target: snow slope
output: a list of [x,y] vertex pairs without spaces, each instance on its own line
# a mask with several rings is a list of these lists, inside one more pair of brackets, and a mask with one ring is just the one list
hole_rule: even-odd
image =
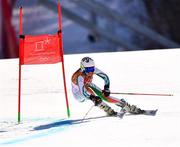
[[[33,145],[46,147],[53,146],[64,146],[69,147],[73,146],[84,147],[101,146],[144,147],[175,147],[180,146],[180,128],[178,127],[180,123],[180,109],[179,105],[180,99],[180,69],[179,65],[180,61],[180,49],[169,50],[138,51],[130,52],[120,52],[108,53],[88,54],[91,57],[95,60],[96,66],[108,74],[111,80],[111,91],[116,92],[131,92],[154,93],[170,93],[174,95],[170,97],[161,96],[143,96],[115,95],[119,98],[123,98],[132,104],[135,104],[144,109],[154,109],[158,108],[159,110],[156,116],[130,115],[125,115],[123,119],[110,117],[106,117],[104,112],[95,107],[91,110],[84,120],[82,120],[84,116],[93,104],[89,101],[82,103],[78,103],[73,97],[71,93],[71,76],[76,69],[79,68],[79,63],[82,57],[87,56],[87,54],[65,55],[65,64],[66,76],[70,108],[71,112],[71,117],[67,118],[61,71],[61,64],[47,65],[38,65],[22,66],[22,111],[22,120],[20,124],[17,124],[17,110],[18,78],[18,59],[0,60],[0,67],[1,70],[0,75],[0,146],[13,146],[24,147]],[[94,82],[103,87],[103,81],[94,76]],[[119,111],[119,108],[112,106],[115,110]]]

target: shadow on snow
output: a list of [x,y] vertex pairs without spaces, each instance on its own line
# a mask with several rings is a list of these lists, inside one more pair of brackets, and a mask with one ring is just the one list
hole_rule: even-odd
[[83,119],[67,120],[59,120],[59,121],[47,124],[38,126],[33,128],[32,132],[33,131],[35,131],[49,129],[56,127],[60,127],[64,126],[75,125],[85,123],[90,122],[90,120],[101,118],[108,117],[106,116],[100,116],[96,117],[92,117]]

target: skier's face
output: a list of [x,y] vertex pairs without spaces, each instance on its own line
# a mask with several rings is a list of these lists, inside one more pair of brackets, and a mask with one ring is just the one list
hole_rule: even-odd
[[93,72],[88,72],[90,73],[86,73],[85,76],[85,82],[87,83],[91,83],[93,78]]
[[93,72],[88,72],[90,73],[86,73],[86,77],[88,78],[92,78],[93,74]]

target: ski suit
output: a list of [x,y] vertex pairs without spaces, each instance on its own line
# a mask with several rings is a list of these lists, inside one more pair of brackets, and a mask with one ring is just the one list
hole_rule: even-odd
[[84,102],[86,100],[90,99],[91,95],[97,96],[102,99],[100,100],[105,100],[107,102],[116,104],[122,106],[120,105],[124,105],[125,102],[122,98],[121,100],[111,96],[104,96],[101,89],[93,83],[92,84],[93,76],[94,75],[96,75],[103,79],[104,81],[104,86],[109,88],[110,84],[110,81],[108,76],[103,72],[97,68],[96,67],[94,73],[92,73],[92,75],[88,76],[79,68],[72,76],[72,92],[75,98],[80,102]]

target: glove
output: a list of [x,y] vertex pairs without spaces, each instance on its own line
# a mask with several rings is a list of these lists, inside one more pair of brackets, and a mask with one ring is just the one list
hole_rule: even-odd
[[107,97],[110,95],[110,91],[109,88],[104,88],[104,90],[102,90],[102,94]]
[[102,101],[100,97],[92,95],[90,95],[90,100],[92,100],[95,106],[98,106]]

